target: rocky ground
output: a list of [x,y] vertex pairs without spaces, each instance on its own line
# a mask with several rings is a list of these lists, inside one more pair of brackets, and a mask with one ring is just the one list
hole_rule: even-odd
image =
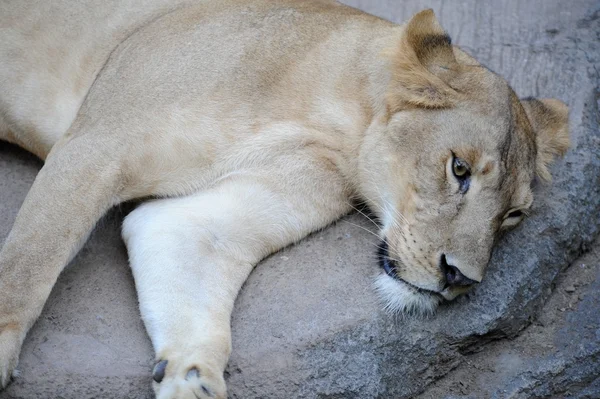
[[495,398],[600,398],[600,294],[600,240],[596,240],[590,251],[575,261],[556,278],[551,294],[535,319],[513,339],[504,339],[489,343],[476,353],[466,353],[460,365],[443,378],[432,384],[415,399],[460,398],[464,399]]
[[[536,202],[532,217],[504,238],[495,253],[485,281],[470,296],[442,308],[433,319],[395,319],[381,311],[372,290],[373,277],[379,272],[374,260],[374,239],[366,230],[373,226],[356,214],[268,258],[257,267],[238,298],[233,319],[234,351],[227,372],[231,398],[528,398],[549,397],[600,398],[600,299],[600,242],[594,241],[600,230],[600,131],[599,127],[600,3],[596,0],[548,0],[430,1],[356,0],[349,3],[398,22],[427,6],[433,8],[453,39],[489,67],[505,76],[521,96],[558,97],[570,105],[573,146],[566,158],[553,167],[554,184],[535,186]],[[136,307],[135,291],[118,231],[126,206],[105,217],[85,247],[61,276],[42,315],[26,340],[21,358],[21,375],[0,398],[151,398],[150,373],[154,358]],[[5,237],[41,163],[12,146],[0,142],[0,243]]]

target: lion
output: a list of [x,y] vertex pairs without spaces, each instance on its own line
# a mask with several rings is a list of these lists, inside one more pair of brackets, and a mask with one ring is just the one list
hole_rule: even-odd
[[128,250],[143,319],[157,356],[151,382],[158,398],[226,398],[224,372],[231,350],[230,316],[239,289],[259,260],[348,214],[356,201],[364,201],[381,223],[380,274],[375,284],[386,308],[396,312],[430,314],[441,302],[453,300],[482,281],[495,242],[501,233],[522,221],[533,201],[532,180],[550,178],[548,165],[569,148],[568,107],[555,99],[519,99],[505,80],[454,45],[430,9],[420,12],[401,26],[333,1],[251,0],[135,0],[112,2],[38,0],[0,4],[0,139],[15,143],[45,160],[0,252],[0,387],[9,384],[26,334],[39,315],[60,272],[82,246],[99,218],[115,205],[132,199],[143,202],[124,219],[122,234]]

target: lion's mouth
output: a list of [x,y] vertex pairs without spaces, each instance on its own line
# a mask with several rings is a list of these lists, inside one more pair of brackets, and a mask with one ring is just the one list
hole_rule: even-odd
[[389,276],[395,279],[401,279],[397,275],[397,267],[396,262],[390,259],[388,251],[388,245],[386,240],[382,240],[378,248],[378,260],[380,265],[386,273]]
[[397,269],[398,265],[396,260],[392,259],[389,255],[388,248],[388,242],[384,239],[380,243],[377,255],[380,267],[384,270],[387,275],[392,278],[399,283],[404,284],[421,293],[427,293],[432,295],[441,296],[441,293],[431,290],[419,287],[405,280],[398,276]]

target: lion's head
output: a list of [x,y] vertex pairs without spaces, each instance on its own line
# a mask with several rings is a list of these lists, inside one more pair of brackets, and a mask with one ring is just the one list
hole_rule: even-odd
[[383,223],[379,256],[383,271],[377,282],[378,289],[391,310],[423,313],[432,312],[443,299],[452,300],[482,280],[495,242],[502,231],[515,226],[524,218],[533,201],[531,184],[536,176],[548,180],[550,176],[547,167],[555,155],[562,155],[568,147],[567,107],[558,100],[519,99],[504,79],[478,63],[453,45],[429,9],[417,14],[404,27],[397,47],[386,53],[392,67],[392,77],[387,94],[387,119],[379,128],[368,132],[360,154],[362,194]]

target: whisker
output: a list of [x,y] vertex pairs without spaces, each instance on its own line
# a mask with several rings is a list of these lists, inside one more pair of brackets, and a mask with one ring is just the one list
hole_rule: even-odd
[[400,263],[402,263],[402,261],[393,257],[385,255],[384,256],[384,257],[390,260]]
[[383,251],[385,251],[385,247],[382,247],[381,245],[373,243],[369,243],[372,245],[377,249]]
[[354,206],[349,202],[345,202],[356,211],[365,217],[379,229],[380,227],[380,225],[376,223],[373,219],[359,209]]
[[[390,212],[392,213],[391,221],[391,225],[388,227],[391,229],[402,237],[406,237],[406,227],[410,225],[406,217],[399,211],[393,207],[391,203],[386,200],[380,189],[376,189],[378,196],[375,198],[382,201],[385,205],[385,208],[379,204],[380,201],[375,200],[366,195],[361,196],[375,207],[384,215]],[[371,218],[370,218],[361,211],[355,207],[350,204],[351,207],[369,219],[373,222]]]
[[[408,221],[405,216],[401,214],[398,210],[393,207],[390,202],[385,199],[382,193],[378,192],[379,196],[375,198],[381,200],[386,204],[386,208],[390,209],[396,216],[399,220],[407,224],[408,224]],[[385,208],[379,205],[376,201],[371,198],[367,196],[365,196],[366,199],[371,203],[372,203],[379,208],[382,213],[385,213]],[[397,218],[393,218],[392,223],[393,223],[399,227],[401,227],[396,219]]]
[[381,237],[377,234],[364,227],[354,223],[348,221],[343,219],[340,219],[341,222],[347,223],[354,226],[359,228],[378,238],[378,240],[381,240]]
[[392,210],[399,219],[405,223],[408,223],[408,221],[405,216],[400,213],[396,208],[392,206],[392,204],[381,195],[379,198],[380,199],[385,202],[388,207]]
[[380,199],[385,202],[385,203],[401,220],[407,223],[408,222],[406,218],[396,209],[395,209],[389,201],[385,199],[385,198],[383,194],[380,189],[377,189],[379,195],[378,199]]
[[[388,255],[384,255],[380,254],[369,256],[372,259],[379,261],[381,257],[383,257],[389,260],[399,263],[404,263],[400,259],[390,256],[388,252]],[[381,246],[380,244],[374,243],[368,243],[371,245],[375,247],[376,249],[381,250],[386,250],[386,248]]]

